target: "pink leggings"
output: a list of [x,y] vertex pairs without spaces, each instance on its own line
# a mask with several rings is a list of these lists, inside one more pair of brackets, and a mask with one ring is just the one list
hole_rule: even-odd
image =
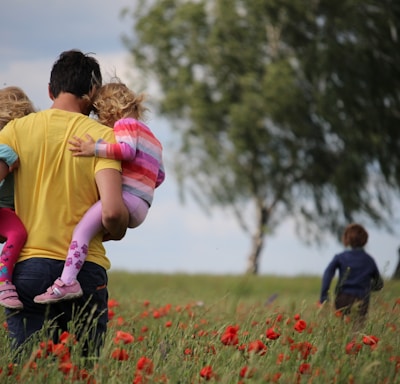
[[12,275],[14,266],[27,238],[27,232],[22,222],[16,214],[15,211],[10,208],[0,208],[0,236],[6,238],[6,242],[4,243],[0,257],[0,282],[8,281],[12,282]]
[[[87,256],[90,242],[95,235],[103,229],[102,224],[102,212],[101,201],[98,201],[87,211],[74,230],[73,236],[67,256],[61,278],[64,283],[69,284],[76,278]],[[142,199],[127,192],[123,191],[123,200],[129,212],[129,228],[134,228],[140,225],[145,219],[148,213],[149,205]]]

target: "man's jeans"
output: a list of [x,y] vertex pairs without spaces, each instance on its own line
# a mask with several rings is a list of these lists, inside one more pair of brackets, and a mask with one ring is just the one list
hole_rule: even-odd
[[13,283],[16,287],[20,299],[24,305],[24,309],[19,311],[6,309],[7,322],[13,348],[19,347],[46,324],[48,319],[52,322],[52,326],[48,327],[49,331],[48,337],[58,343],[58,336],[64,331],[72,332],[78,339],[84,340],[83,355],[99,354],[107,327],[108,317],[107,305],[108,301],[108,293],[107,288],[108,278],[105,269],[93,262],[85,262],[78,275],[78,279],[84,293],[82,297],[72,300],[67,300],[49,305],[37,304],[33,302],[33,298],[47,290],[61,274],[65,262],[46,258],[32,258],[15,264],[13,276]]

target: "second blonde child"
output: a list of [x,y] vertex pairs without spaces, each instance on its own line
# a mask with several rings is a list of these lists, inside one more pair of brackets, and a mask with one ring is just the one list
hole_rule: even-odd
[[[13,174],[10,170],[16,168],[18,164],[18,157],[12,149],[8,147],[3,147],[0,152],[0,236],[6,239],[0,255],[0,305],[12,309],[22,309],[23,305],[19,298],[15,287],[12,283],[12,275],[14,266],[27,238],[27,232],[24,225],[14,211],[14,179]],[[19,87],[9,86],[0,90],[0,130],[11,120],[25,116],[35,111],[32,103],[26,94]],[[12,162],[6,162],[10,157],[6,155],[11,153]]]

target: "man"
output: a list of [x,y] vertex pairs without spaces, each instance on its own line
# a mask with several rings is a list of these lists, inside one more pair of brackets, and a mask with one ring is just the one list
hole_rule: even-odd
[[[0,148],[10,148],[18,154],[20,166],[15,172],[15,209],[25,226],[29,236],[14,269],[13,282],[24,307],[21,311],[6,310],[8,326],[14,347],[19,347],[30,337],[43,328],[49,329],[55,341],[62,331],[68,330],[85,342],[84,354],[98,353],[107,327],[107,304],[108,298],[106,270],[111,266],[102,244],[103,234],[109,239],[119,240],[124,236],[128,223],[128,213],[122,199],[120,165],[119,161],[90,157],[73,157],[67,140],[89,134],[96,140],[103,137],[106,141],[115,142],[113,130],[88,117],[91,109],[91,98],[101,84],[102,79],[99,64],[95,59],[76,50],[64,51],[52,67],[49,86],[49,95],[53,102],[50,109],[31,114],[23,118],[12,121],[0,133]],[[100,199],[102,203],[102,220],[104,232],[97,235],[90,244],[87,259],[78,276],[83,292],[82,297],[48,306],[34,303],[32,298],[41,293],[59,277],[63,267],[74,228],[88,208]],[[51,327],[44,327],[46,320],[51,320]]]

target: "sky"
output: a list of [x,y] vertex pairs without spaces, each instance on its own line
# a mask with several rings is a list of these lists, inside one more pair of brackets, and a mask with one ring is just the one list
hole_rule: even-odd
[[[122,34],[131,35],[132,27],[129,18],[120,18],[121,9],[127,6],[132,9],[137,1],[117,0],[100,2],[96,0],[71,0],[67,1],[47,0],[5,0],[0,13],[0,87],[14,85],[23,88],[38,109],[47,109],[51,104],[46,90],[52,65],[62,51],[73,49],[94,53],[102,68],[104,80],[116,75],[136,91],[133,79],[137,76],[128,52],[122,41]],[[138,228],[129,230],[122,241],[104,243],[114,271],[121,270],[132,272],[238,275],[244,273],[251,244],[250,239],[240,228],[232,215],[225,211],[217,209],[209,217],[190,199],[183,204],[179,201],[178,190],[170,164],[172,159],[168,151],[172,138],[170,122],[149,113],[147,123],[163,144],[167,177],[165,182],[156,190],[154,202],[144,223]],[[313,275],[320,276],[334,255],[344,249],[335,239],[328,239],[320,246],[306,246],[296,237],[294,224],[289,220],[278,227],[273,236],[266,238],[266,244],[261,256],[259,274],[280,276]],[[391,277],[398,260],[397,250],[400,245],[398,225],[393,235],[367,227],[370,235],[366,250],[374,257],[381,272],[386,277]],[[139,90],[149,93],[146,89]]]

